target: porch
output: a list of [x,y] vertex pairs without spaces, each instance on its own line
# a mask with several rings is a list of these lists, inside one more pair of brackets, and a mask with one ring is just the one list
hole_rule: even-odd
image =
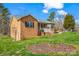
[[53,30],[53,24],[54,26],[53,22],[46,21],[44,22],[39,22],[38,27],[39,31],[39,35],[51,35],[53,32],[52,28]]

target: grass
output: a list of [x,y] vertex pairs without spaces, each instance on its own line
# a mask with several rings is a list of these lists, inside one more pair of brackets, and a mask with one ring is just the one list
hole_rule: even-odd
[[32,38],[20,41],[13,41],[13,39],[8,36],[0,36],[0,55],[5,56],[53,56],[51,55],[57,56],[61,56],[59,55],[65,56],[63,55],[67,56],[65,55],[70,56],[70,55],[73,56],[71,55],[75,56],[79,56],[79,51],[75,52],[77,53],[71,53],[73,54],[67,53],[69,54],[65,53],[55,53],[41,54],[31,54],[33,53],[27,50],[27,49],[29,45],[38,44],[45,42],[57,44],[58,43],[62,43],[72,45],[76,47],[77,49],[78,50],[79,50],[79,33],[73,32],[67,32],[60,34],[56,34],[52,36],[45,36],[34,38]]

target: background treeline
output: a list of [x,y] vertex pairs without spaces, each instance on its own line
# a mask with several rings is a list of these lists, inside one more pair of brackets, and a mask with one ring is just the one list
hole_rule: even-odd
[[54,24],[53,29],[54,27],[54,32],[59,32],[72,31],[77,31],[78,28],[76,28],[78,24],[75,22],[74,16],[70,14],[62,15],[58,15],[58,17],[55,17],[55,12],[51,12],[47,20],[53,22]]

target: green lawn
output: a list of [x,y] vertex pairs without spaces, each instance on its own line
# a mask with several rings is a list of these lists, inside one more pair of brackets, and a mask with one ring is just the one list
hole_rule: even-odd
[[37,55],[42,56],[46,56],[51,55],[49,56],[54,55],[78,55],[79,57],[79,51],[77,51],[77,52],[72,54],[58,53],[42,54],[32,54],[32,52],[28,51],[27,48],[29,45],[37,44],[45,42],[56,44],[58,43],[62,43],[72,45],[76,47],[78,50],[79,48],[79,33],[71,32],[65,32],[67,33],[57,34],[56,34],[52,36],[45,36],[36,38],[32,38],[20,41],[15,41],[11,38],[8,36],[0,36],[0,55],[6,55],[4,56],[8,55],[7,56],[9,55],[14,56],[14,55],[18,56],[22,55],[23,56],[39,56]]

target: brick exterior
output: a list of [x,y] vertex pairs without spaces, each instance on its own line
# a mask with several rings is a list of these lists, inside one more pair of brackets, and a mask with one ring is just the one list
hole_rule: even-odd
[[[35,37],[39,35],[42,35],[42,32],[40,30],[40,24],[33,16],[29,15],[27,16],[25,16],[19,19],[15,18],[17,17],[12,17],[10,24],[10,36],[16,40],[16,41],[26,38]],[[29,22],[27,21],[33,22],[34,26],[35,27],[25,27],[25,22]],[[50,35],[50,33],[46,33],[47,36],[47,34]]]
[[[16,40],[17,40],[17,41],[22,39],[27,38],[38,36],[38,22],[33,16],[29,15],[24,17],[23,17],[18,20],[16,17],[12,17],[10,24],[10,36]],[[25,23],[26,21],[30,21],[34,22],[34,28],[25,27]]]
[[[21,19],[20,18],[21,24],[21,39],[32,37],[38,36],[38,23],[37,19],[36,21],[34,17],[29,15],[30,16],[25,17]],[[34,23],[34,28],[25,27],[25,22],[27,22],[30,21]]]

